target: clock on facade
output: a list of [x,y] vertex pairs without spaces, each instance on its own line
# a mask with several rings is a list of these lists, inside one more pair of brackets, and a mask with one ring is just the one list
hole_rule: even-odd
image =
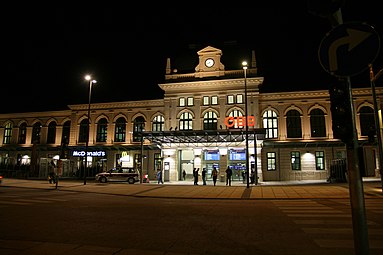
[[209,58],[205,60],[205,65],[208,67],[212,67],[214,64],[215,63],[213,59],[211,58]]

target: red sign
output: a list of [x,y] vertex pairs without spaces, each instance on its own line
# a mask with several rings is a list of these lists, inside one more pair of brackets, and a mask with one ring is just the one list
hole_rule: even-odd
[[235,126],[241,128],[246,126],[247,125],[249,127],[254,127],[255,125],[255,117],[253,116],[247,116],[247,124],[246,121],[246,117],[244,116],[239,116],[237,117],[226,117],[224,123],[228,128],[234,127]]

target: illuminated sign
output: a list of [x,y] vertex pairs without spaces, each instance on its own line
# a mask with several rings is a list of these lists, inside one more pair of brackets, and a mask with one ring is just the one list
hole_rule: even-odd
[[[92,152],[87,152],[87,156],[98,157],[104,157],[106,155],[105,151],[90,151]],[[77,157],[81,157],[85,156],[85,151],[76,151],[76,150],[72,152],[72,156]]]
[[[244,127],[246,124],[246,117],[244,116],[232,117],[230,116],[225,118],[224,123],[228,128],[234,127],[235,126],[240,127]],[[254,127],[255,125],[255,117],[253,116],[248,116],[247,119],[247,123],[248,127]]]

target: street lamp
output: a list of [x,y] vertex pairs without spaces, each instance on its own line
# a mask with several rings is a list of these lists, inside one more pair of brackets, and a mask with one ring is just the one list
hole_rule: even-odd
[[85,155],[85,159],[84,178],[84,185],[86,185],[86,177],[87,177],[86,173],[88,166],[88,147],[89,143],[90,123],[90,115],[91,97],[92,85],[98,81],[92,79],[90,75],[86,75],[85,78],[88,82],[89,80],[89,91],[88,104],[87,123],[87,131],[86,138]]
[[246,149],[246,179],[247,188],[249,188],[249,152],[248,133],[248,113],[247,94],[247,62],[243,60],[242,64],[244,72],[244,76],[245,94],[245,131]]
[[378,107],[377,103],[375,85],[375,81],[379,78],[383,71],[383,69],[381,69],[375,76],[374,74],[372,64],[369,65],[370,71],[370,80],[372,91],[374,107],[374,112],[375,128],[377,136],[378,142],[379,162],[379,167],[381,178],[381,182],[382,192],[383,190],[383,157],[382,144],[382,140],[380,124],[378,111]]

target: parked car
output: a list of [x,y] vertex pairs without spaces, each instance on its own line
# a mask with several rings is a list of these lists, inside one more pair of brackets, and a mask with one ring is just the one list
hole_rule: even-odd
[[139,181],[139,176],[138,171],[132,168],[114,168],[107,171],[108,172],[103,172],[96,174],[95,179],[101,183],[104,183],[113,181],[117,181],[121,182],[125,181],[129,183],[130,184],[134,184],[134,183]]

